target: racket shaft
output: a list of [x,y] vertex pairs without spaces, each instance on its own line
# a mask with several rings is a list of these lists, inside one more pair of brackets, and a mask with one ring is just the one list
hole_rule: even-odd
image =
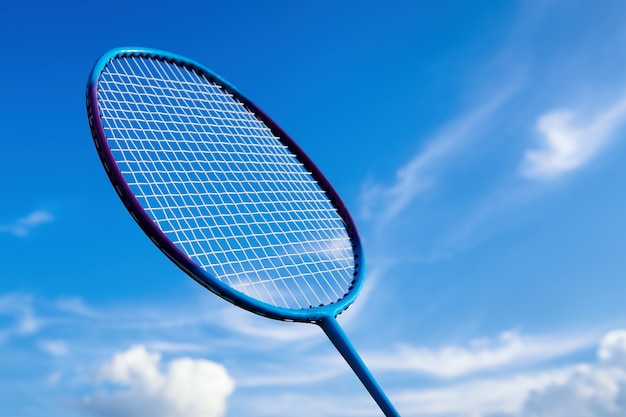
[[400,417],[399,414],[374,378],[340,326],[335,318],[328,316],[316,322],[324,331],[333,344],[341,354],[359,378],[365,387],[387,417]]

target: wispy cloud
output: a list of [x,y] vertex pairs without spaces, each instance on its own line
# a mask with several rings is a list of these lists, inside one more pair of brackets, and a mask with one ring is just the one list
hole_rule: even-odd
[[70,313],[85,317],[91,318],[95,318],[102,317],[102,314],[96,311],[92,308],[86,305],[85,301],[80,297],[62,297],[56,300],[56,306],[59,310]]
[[425,142],[424,148],[416,154],[403,166],[396,171],[396,178],[391,184],[385,185],[371,181],[363,185],[361,197],[364,217],[368,218],[375,217],[378,224],[383,225],[389,222],[410,205],[419,194],[427,190],[436,183],[436,176],[440,170],[451,162],[452,158],[463,150],[485,130],[492,117],[501,107],[518,90],[518,85],[514,83],[501,91],[496,95],[475,109],[464,114],[447,124],[436,134]]
[[381,413],[379,409],[368,394],[362,394],[350,395],[348,399],[345,394],[341,393],[342,389],[335,389],[334,392],[311,393],[275,392],[270,395],[265,394],[252,396],[246,399],[245,403],[233,404],[233,415],[249,416],[253,415],[261,417],[298,416],[333,417],[380,417]]
[[66,342],[62,340],[45,340],[38,343],[41,350],[53,356],[66,356],[69,352],[69,348]]
[[551,111],[543,115],[538,119],[537,128],[541,136],[539,147],[525,152],[520,171],[523,176],[531,179],[542,180],[554,178],[584,166],[589,161],[614,138],[615,132],[626,120],[626,98],[622,98],[618,102],[599,110],[592,118],[588,120],[572,111],[560,109]]
[[163,352],[173,353],[190,352],[200,353],[206,351],[206,347],[201,345],[202,344],[188,343],[172,342],[160,340],[153,341],[149,341],[145,343],[146,348],[154,351]]
[[307,355],[306,359],[302,358],[301,362],[296,368],[273,363],[263,367],[256,373],[251,372],[241,376],[238,380],[238,384],[243,387],[270,386],[281,386],[312,385],[323,382],[349,372],[349,368],[345,363],[342,357],[335,351],[331,351],[329,354],[322,356],[311,354]]
[[265,340],[265,343],[276,342],[280,343],[300,341],[313,338],[319,338],[321,330],[315,326],[299,323],[288,323],[268,320],[245,311],[241,310],[228,309],[221,312],[222,322],[231,331],[247,336]]
[[17,237],[25,237],[34,229],[40,225],[54,221],[54,217],[48,211],[42,210],[37,210],[22,218],[10,223],[0,224],[0,234],[2,232],[11,234]]
[[43,325],[43,321],[35,313],[32,304],[32,297],[28,295],[16,293],[11,293],[0,296],[0,316],[7,316],[13,319],[9,326],[0,328],[0,344],[12,337],[17,336],[30,335],[36,333]]
[[520,409],[530,393],[566,381],[572,374],[576,372],[577,366],[568,366],[561,368],[537,372],[523,373],[497,378],[484,378],[471,380],[435,388],[425,389],[406,390],[395,393],[392,397],[403,416],[486,417],[490,415],[500,416],[504,413],[512,413]]
[[367,355],[367,359],[375,369],[400,372],[414,372],[440,378],[455,378],[486,370],[498,369],[540,362],[562,356],[592,345],[594,340],[589,337],[543,337],[523,336],[515,332],[503,332],[495,341],[486,338],[474,340],[467,346],[448,345],[437,349],[420,348],[407,345],[399,345],[392,351],[382,354]]

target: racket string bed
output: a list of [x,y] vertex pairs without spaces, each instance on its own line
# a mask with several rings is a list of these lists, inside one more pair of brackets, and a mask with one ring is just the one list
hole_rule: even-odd
[[343,297],[351,288],[355,267],[354,251],[343,220],[313,176],[272,131],[239,101],[218,84],[195,72],[166,62],[128,57],[111,61],[101,75],[98,92],[103,124],[109,146],[128,185],[149,216],[177,247],[217,279],[248,296],[278,307],[301,309],[334,303]]

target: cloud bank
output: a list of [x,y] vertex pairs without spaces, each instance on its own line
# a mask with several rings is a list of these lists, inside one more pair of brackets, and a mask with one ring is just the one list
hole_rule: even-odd
[[[240,359],[226,370],[223,365],[204,359],[187,357],[192,352],[207,356],[208,339],[198,339],[193,329],[200,329],[200,334],[219,332],[224,316],[211,312],[215,322],[203,320],[184,323],[186,338],[175,337],[181,329],[180,323],[172,334],[169,328],[151,328],[150,333],[158,341],[151,343],[132,336],[141,329],[176,315],[175,311],[160,310],[159,316],[139,309],[127,330],[111,328],[111,322],[119,323],[126,314],[94,309],[78,298],[62,298],[51,304],[23,294],[0,295],[0,318],[5,317],[5,346],[18,350],[35,349],[39,357],[50,358],[49,367],[40,370],[47,389],[71,389],[75,399],[69,406],[80,415],[98,417],[127,417],[141,415],[157,417],[222,417],[226,415],[255,415],[260,416],[305,415],[312,409],[320,416],[359,415],[378,415],[378,411],[336,351],[305,338],[295,339],[272,336],[268,338],[241,336],[241,329],[230,330],[219,350],[238,351]],[[387,393],[403,416],[471,417],[614,417],[626,415],[626,330],[614,330],[605,334],[598,344],[596,358],[583,362],[572,363],[572,356],[591,353],[599,337],[587,334],[531,335],[508,331],[496,337],[476,339],[463,344],[432,347],[406,344],[379,351],[362,351],[363,357],[376,376],[387,378]],[[120,339],[136,339],[136,345],[129,349],[118,349],[101,360],[101,338],[96,346],[86,328],[98,323],[110,344]],[[340,384],[347,380],[342,392],[324,389],[330,384]],[[411,380],[405,387],[389,385],[388,380]],[[235,387],[234,375],[237,381],[237,403],[228,404]],[[273,396],[267,397],[268,387],[278,387]],[[191,337],[198,343],[191,345],[181,342]],[[279,349],[283,344],[294,344],[292,349]],[[260,360],[254,356],[260,349],[263,353]],[[214,358],[220,356],[216,350],[209,354]],[[77,336],[68,339],[68,329]],[[294,330],[307,326],[293,325]]]
[[531,392],[518,413],[502,414],[492,417],[616,417],[626,415],[626,330],[616,330],[606,334],[599,345],[597,362],[579,367],[565,380]]
[[606,333],[599,344],[595,361],[548,368],[538,371],[519,372],[498,377],[469,379],[435,388],[420,390],[407,390],[393,393],[392,397],[402,414],[408,416],[483,417],[616,417],[626,415],[626,330],[620,329]]

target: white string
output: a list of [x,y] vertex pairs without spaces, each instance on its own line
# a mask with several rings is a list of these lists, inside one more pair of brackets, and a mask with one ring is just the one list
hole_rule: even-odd
[[182,65],[144,57],[119,57],[112,60],[101,73],[98,85],[98,98],[102,122],[110,149],[127,183],[144,209],[168,238],[194,261],[217,279],[237,290],[268,304],[289,308],[305,308],[333,303],[345,295],[352,284],[355,260],[351,242],[343,221],[321,187],[298,159],[244,104],[218,84]]

